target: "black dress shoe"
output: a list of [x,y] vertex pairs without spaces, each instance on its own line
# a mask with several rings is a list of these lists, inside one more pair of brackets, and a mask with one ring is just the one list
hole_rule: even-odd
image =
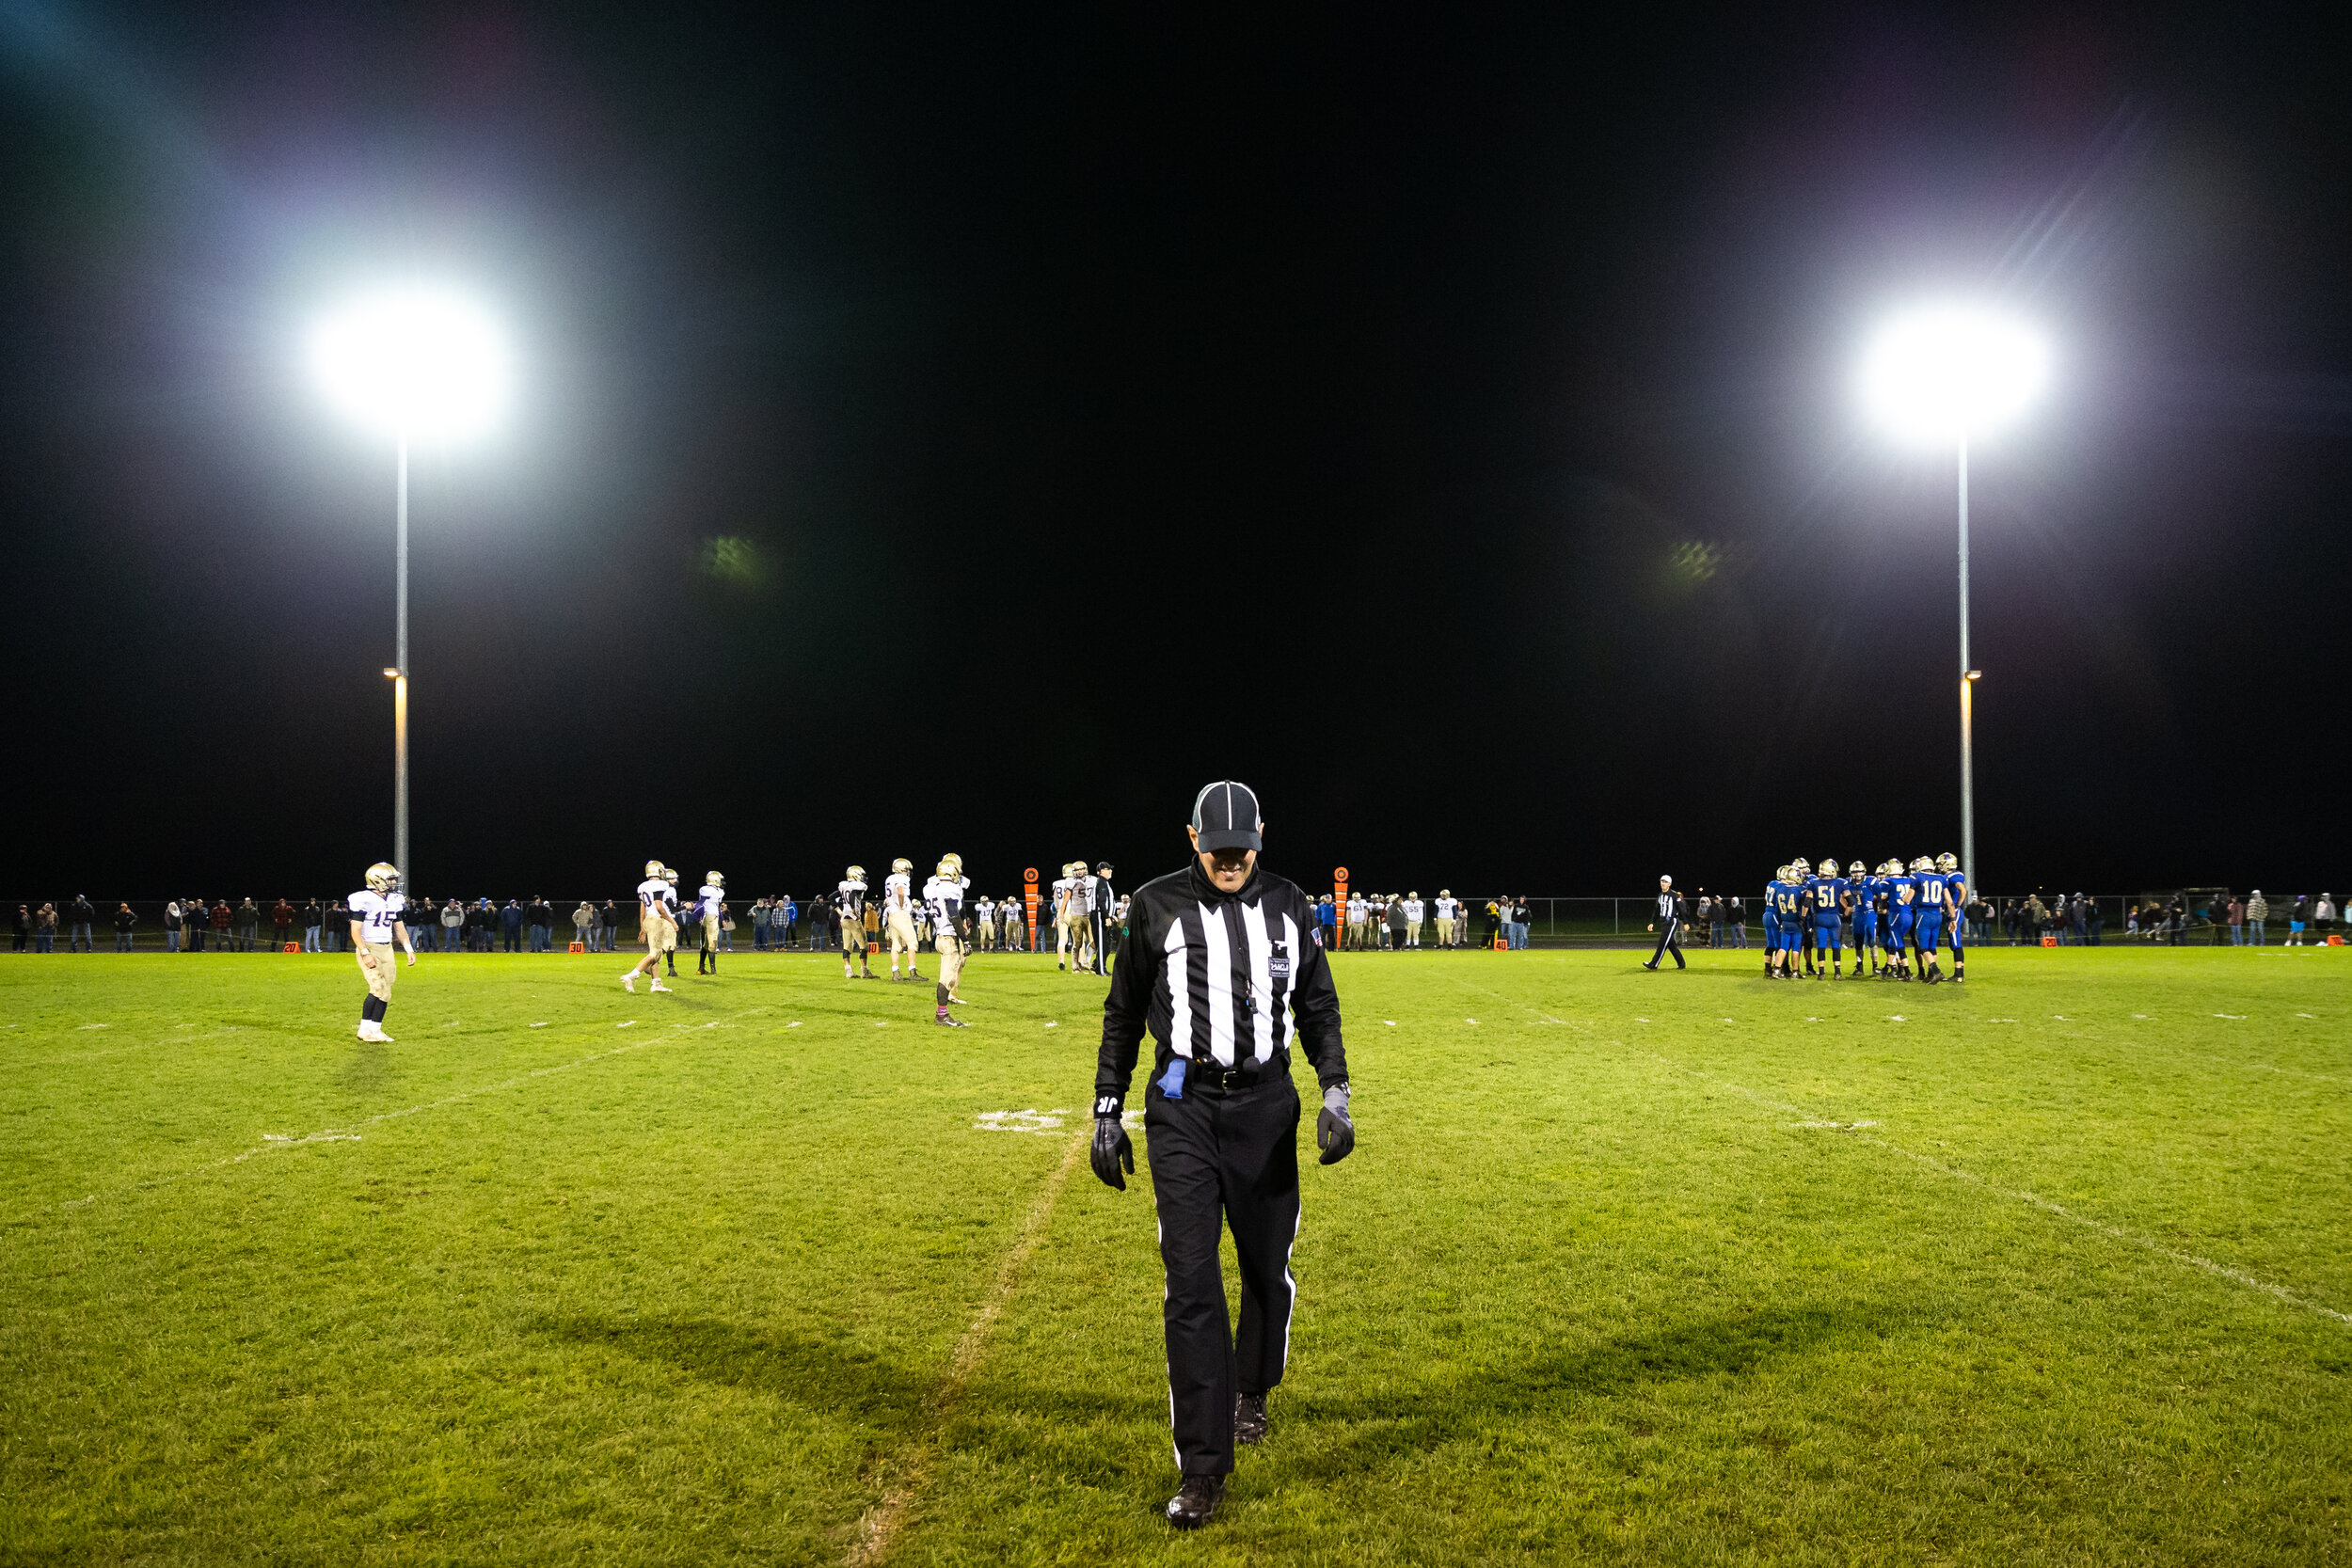
[[1170,1525],[1179,1529],[1198,1528],[1209,1522],[1220,1504],[1226,1489],[1226,1478],[1222,1476],[1187,1474],[1178,1493],[1168,1504],[1167,1514]]
[[1242,1393],[1236,1397],[1233,1426],[1234,1442],[1252,1446],[1262,1441],[1269,1431],[1265,1394]]

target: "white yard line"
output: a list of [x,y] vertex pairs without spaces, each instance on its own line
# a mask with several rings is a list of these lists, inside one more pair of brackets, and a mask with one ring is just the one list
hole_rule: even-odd
[[[1968,1170],[1903,1147],[1861,1129],[1878,1125],[1872,1121],[1840,1124],[1816,1120],[1799,1124],[1848,1131],[1856,1139],[1891,1151],[1939,1173],[1971,1184],[1996,1196],[2022,1202],[2084,1227],[2225,1280],[2265,1293],[2287,1305],[2352,1325],[2352,1315],[2311,1300],[2276,1284],[2198,1255],[2179,1251],[2142,1234],[2073,1211],[2028,1191],[2005,1188]],[[1726,1090],[1767,1108],[1805,1117],[1812,1113],[1762,1096],[1728,1080],[1646,1051],[1639,1053],[1668,1068]]]
[[902,1463],[898,1479],[877,1506],[861,1518],[857,1538],[846,1558],[850,1568],[874,1568],[888,1557],[913,1501],[936,1463],[943,1419],[979,1363],[990,1333],[1014,1292],[1023,1265],[1034,1250],[1060,1192],[1090,1137],[1090,1127],[1070,1140],[1062,1160],[1033,1202],[1009,1252],[1000,1265],[991,1292],[959,1340],[930,1404],[932,1422]]
[[[2278,1285],[2199,1255],[2183,1252],[2133,1230],[2081,1214],[2027,1191],[2004,1188],[1970,1171],[1916,1152],[1864,1130],[1875,1122],[1856,1122],[1838,1127],[1839,1131],[1996,1196],[2026,1204],[2086,1228],[2227,1281],[2265,1293],[2286,1305],[2351,1325],[2352,1315],[2317,1303]],[[1818,1117],[1819,1113],[1769,1099],[1737,1084],[1647,1051],[1637,1053],[1675,1070],[1705,1081],[1766,1108],[1792,1115],[1825,1129],[1838,1125]],[[1479,990],[1502,1000],[1512,1000],[1502,993],[1458,981],[1468,989]],[[2293,1069],[2253,1068],[2249,1069],[2278,1071],[2316,1078],[2322,1075],[2293,1073]],[[1513,1004],[1542,1018],[1540,1010],[1525,1003]],[[1626,1049],[1622,1040],[1609,1042]]]

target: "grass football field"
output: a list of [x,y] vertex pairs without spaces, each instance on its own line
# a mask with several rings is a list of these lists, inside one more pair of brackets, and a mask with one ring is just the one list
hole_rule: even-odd
[[402,974],[383,1047],[352,1038],[361,988],[349,957],[56,955],[0,966],[0,1562],[2352,1562],[2352,950],[1985,950],[1964,987],[1763,982],[1756,953],[1695,953],[1689,973],[1644,974],[1624,951],[1336,957],[1357,1091],[1358,1153],[1306,1174],[1291,1371],[1216,1522],[1179,1538],[1159,1518],[1172,1487],[1149,1175],[1116,1195],[1089,1176],[1082,1147],[1104,982],[1056,974],[1048,958],[980,956],[964,978],[969,1031],[930,1026],[929,988],[843,982],[834,956],[732,954],[720,979],[627,996],[615,957],[431,957]]

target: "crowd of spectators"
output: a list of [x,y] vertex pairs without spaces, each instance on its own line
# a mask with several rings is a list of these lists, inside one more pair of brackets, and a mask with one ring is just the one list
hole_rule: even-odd
[[[2228,890],[2201,890],[2127,900],[2039,891],[2026,897],[1970,901],[1965,911],[1970,942],[1992,942],[1996,932],[2011,944],[2103,945],[2119,913],[2122,940],[2170,945],[2325,944],[2338,930],[2341,910],[2330,893],[2297,894],[2274,904],[2258,889],[2243,896]],[[538,895],[529,899],[412,899],[406,919],[419,951],[544,953],[563,943],[589,953],[609,952],[637,938],[634,901],[582,899],[565,908]],[[250,896],[236,899],[176,898],[163,905],[162,943],[168,952],[288,950],[332,953],[348,949],[351,912],[342,899],[277,900],[266,906]],[[1453,945],[1528,947],[1534,914],[1525,895],[1458,901],[1354,893],[1341,908],[1326,895],[1317,908],[1325,946],[1389,952],[1421,945],[1428,916],[1454,908]],[[127,901],[107,910],[78,894],[66,901],[14,906],[12,951],[42,953],[70,952],[95,952],[97,933],[111,927],[115,952],[132,952],[141,919]],[[821,895],[803,903],[781,894],[722,909],[721,947],[732,951],[738,927],[747,925],[755,951],[823,950],[837,942],[838,917],[832,899]],[[1029,945],[1024,901],[982,897],[967,902],[961,934],[978,950],[1023,951]],[[1692,935],[1712,948],[1748,946],[1748,913],[1742,898],[1697,892],[1689,904]],[[869,898],[865,915],[870,940],[880,940],[878,910]],[[929,945],[928,911],[917,910],[918,936]]]

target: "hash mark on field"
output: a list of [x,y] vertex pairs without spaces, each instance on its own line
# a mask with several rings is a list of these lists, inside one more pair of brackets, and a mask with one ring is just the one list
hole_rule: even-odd
[[873,1568],[887,1557],[914,1494],[925,1483],[936,1460],[944,1419],[979,1361],[988,1334],[1009,1302],[1023,1264],[1035,1247],[1057,1198],[1088,1139],[1082,1134],[1070,1140],[1062,1160],[1023,1220],[1021,1228],[999,1271],[993,1291],[955,1348],[946,1375],[931,1402],[931,1423],[906,1459],[898,1483],[861,1522],[860,1533],[847,1559],[850,1568]]
[[105,1022],[93,1022],[78,1026],[82,1030],[103,1029],[111,1026]]
[[973,1130],[988,1132],[1004,1132],[1050,1135],[1063,1127],[1067,1110],[1059,1108],[1041,1112],[1033,1107],[1019,1111],[996,1111],[977,1113]]
[[2214,1013],[2214,1018],[2236,1021],[2243,1021],[2244,1015],[2232,1015],[2224,1013]]

